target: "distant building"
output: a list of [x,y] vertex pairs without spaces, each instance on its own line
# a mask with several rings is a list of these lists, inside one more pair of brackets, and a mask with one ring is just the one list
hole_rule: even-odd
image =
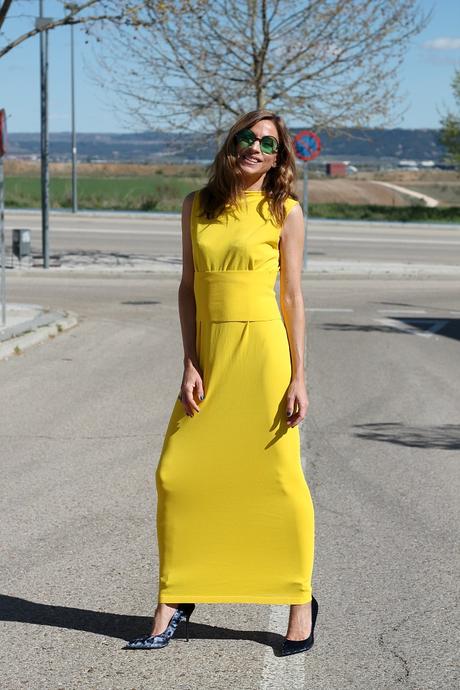
[[342,177],[348,175],[348,164],[344,162],[334,162],[330,163],[326,163],[326,175],[329,176]]
[[399,160],[398,165],[399,169],[400,168],[411,170],[418,170],[418,165],[416,161],[414,160]]

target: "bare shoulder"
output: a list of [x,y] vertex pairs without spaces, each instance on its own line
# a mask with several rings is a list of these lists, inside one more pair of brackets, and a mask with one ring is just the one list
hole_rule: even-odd
[[286,216],[280,235],[282,237],[296,232],[297,229],[302,229],[303,233],[303,213],[301,205],[297,200],[289,199],[290,204],[286,206]]
[[183,200],[183,204],[182,205],[183,211],[190,211],[193,205],[194,198],[196,193],[197,195],[197,191],[193,191],[188,194],[187,194]]

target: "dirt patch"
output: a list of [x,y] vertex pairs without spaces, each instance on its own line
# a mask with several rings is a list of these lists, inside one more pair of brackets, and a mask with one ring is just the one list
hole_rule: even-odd
[[[393,190],[388,188],[375,185],[371,182],[347,179],[333,179],[327,180],[323,179],[321,180],[310,180],[308,188],[309,192],[309,201],[316,204],[337,203],[341,203],[365,205],[370,204],[394,206],[404,206],[411,205],[414,201]],[[300,182],[298,186],[298,192],[301,199],[302,185]]]
[[[78,175],[84,177],[98,177],[102,178],[113,177],[148,177],[158,173],[167,176],[186,177],[202,177],[204,173],[203,166],[188,164],[159,164],[155,165],[149,164],[111,163],[78,163]],[[40,161],[26,161],[7,159],[5,163],[5,174],[15,176],[40,176]],[[53,162],[49,164],[50,176],[61,177],[69,177],[71,173],[71,164]]]

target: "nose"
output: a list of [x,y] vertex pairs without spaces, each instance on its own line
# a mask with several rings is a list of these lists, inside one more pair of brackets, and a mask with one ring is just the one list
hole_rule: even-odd
[[259,140],[255,140],[250,146],[249,148],[252,152],[254,149],[256,153],[257,152],[261,153],[260,145],[260,141]]

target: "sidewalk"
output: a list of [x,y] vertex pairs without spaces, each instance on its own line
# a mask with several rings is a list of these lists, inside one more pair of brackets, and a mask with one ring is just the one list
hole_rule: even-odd
[[[182,268],[182,260],[180,256],[167,254],[150,255],[132,252],[128,253],[98,250],[81,252],[65,252],[55,253],[50,259],[49,269],[44,269],[41,255],[35,254],[21,264],[16,260],[13,264],[7,262],[7,269],[10,274],[34,275],[76,273],[105,275],[110,274],[153,274],[180,275]],[[307,270],[303,272],[302,278],[385,278],[437,278],[460,279],[460,264],[439,264],[435,263],[380,261],[362,259],[350,260],[345,259],[333,260],[308,257]]]
[[6,324],[0,323],[0,361],[14,355],[20,355],[24,349],[53,337],[62,331],[70,329],[78,324],[78,319],[75,313],[67,311],[53,311],[40,305],[32,304],[10,303],[6,305]]

